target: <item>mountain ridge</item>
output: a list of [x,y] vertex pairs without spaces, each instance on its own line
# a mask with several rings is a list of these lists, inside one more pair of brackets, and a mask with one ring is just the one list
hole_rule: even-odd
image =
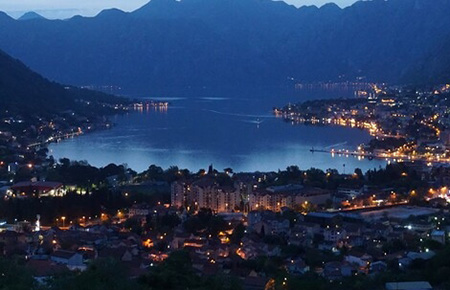
[[[266,0],[233,0],[229,1],[201,0],[152,0],[141,8],[129,13],[114,9],[101,12],[95,17],[78,17],[63,21],[35,20],[32,26],[26,21],[6,21],[0,29],[0,48],[23,60],[31,67],[53,80],[76,85],[115,85],[123,87],[128,92],[171,95],[202,93],[208,94],[229,93],[250,89],[261,92],[271,89],[292,88],[295,82],[337,81],[361,78],[368,81],[399,82],[413,82],[436,79],[436,75],[447,69],[445,65],[440,67],[434,65],[425,70],[417,70],[418,64],[427,65],[431,54],[444,52],[434,49],[446,41],[442,36],[450,38],[450,20],[444,12],[450,10],[450,1],[436,0],[432,2],[423,0],[361,1],[343,9],[334,4],[327,4],[320,7],[295,7],[285,3]],[[447,61],[445,55],[436,57]]]
[[20,18],[19,16],[18,20],[27,20],[42,19],[46,19],[43,16],[33,11],[32,11],[24,13]]

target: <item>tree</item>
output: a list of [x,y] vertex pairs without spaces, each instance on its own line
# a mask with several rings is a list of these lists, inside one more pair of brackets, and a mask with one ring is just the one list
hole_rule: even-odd
[[356,168],[354,171],[355,175],[359,178],[357,179],[362,179],[364,175],[363,174],[362,170],[360,168]]
[[11,290],[24,290],[37,289],[37,285],[31,274],[24,266],[20,264],[18,260],[13,259],[7,260],[0,258],[0,289]]
[[238,245],[241,241],[241,240],[244,236],[245,230],[245,226],[241,223],[235,227],[232,234],[230,238],[231,243]]
[[130,229],[130,231],[139,235],[142,234],[142,230],[143,230],[139,220],[138,219],[130,218],[126,220],[124,224],[124,227]]
[[121,263],[111,258],[105,259],[98,259],[89,265],[88,269],[80,274],[65,275],[57,278],[51,283],[49,288],[52,290],[62,289],[69,290],[103,290],[107,289],[122,290],[135,290],[144,289],[143,287],[133,280],[128,279],[127,270]]
[[61,166],[66,168],[70,166],[70,160],[67,158],[62,158],[60,159],[59,160],[59,161],[61,165]]
[[201,281],[193,270],[191,260],[187,251],[175,251],[164,262],[155,268],[151,268],[149,273],[140,279],[141,284],[151,286],[151,289],[156,290],[163,290],[168,289],[175,290],[194,289],[201,285]]

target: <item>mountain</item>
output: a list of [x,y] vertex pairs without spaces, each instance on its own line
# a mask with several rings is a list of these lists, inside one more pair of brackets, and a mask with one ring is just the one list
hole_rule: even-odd
[[97,102],[102,102],[106,101],[111,102],[119,100],[119,98],[111,96],[101,93],[58,84],[50,81],[32,71],[21,62],[0,51],[0,116],[6,111],[24,114],[38,113],[47,114],[54,114],[60,111],[69,110],[78,110],[84,106],[77,101],[81,100]]
[[450,37],[448,37],[439,43],[422,59],[413,65],[408,74],[408,78],[411,82],[421,84],[439,83],[440,84],[445,83],[449,83],[450,77]]
[[138,10],[128,13],[115,9],[103,11],[95,17],[74,17],[68,20],[37,19],[33,21],[17,21],[0,15],[0,48],[24,61],[29,66],[52,80],[77,85],[118,85],[127,93],[154,95],[232,94],[237,92],[257,94],[279,92],[292,87],[294,82],[306,81],[353,80],[358,77],[365,77],[368,81],[401,82],[437,81],[449,75],[450,69],[446,43],[450,41],[450,18],[447,14],[450,8],[450,0],[385,0],[362,1],[344,9],[332,4],[296,8],[281,1],[259,0],[152,0]]
[[35,12],[28,12],[24,14],[19,18],[17,19],[19,20],[28,20],[41,19],[45,19],[44,17]]
[[3,23],[1,24],[6,23],[14,20],[12,19],[14,18],[12,18],[5,13],[0,11],[0,23]]

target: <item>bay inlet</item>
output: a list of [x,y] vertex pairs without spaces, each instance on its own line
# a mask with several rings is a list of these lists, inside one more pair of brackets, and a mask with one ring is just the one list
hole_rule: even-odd
[[370,135],[363,130],[333,126],[322,126],[292,125],[274,117],[271,108],[291,102],[296,102],[324,95],[322,91],[315,95],[273,98],[226,98],[220,97],[174,98],[162,99],[170,102],[169,108],[162,110],[155,108],[132,112],[125,115],[115,116],[110,120],[116,125],[111,129],[92,133],[49,145],[49,155],[53,155],[55,159],[66,158],[73,160],[85,160],[95,166],[104,166],[110,163],[125,164],[137,171],[142,171],[152,164],[164,167],[176,166],[194,171],[212,164],[220,170],[231,166],[236,172],[265,171],[275,171],[294,164],[305,170],[312,167],[323,169],[334,168],[340,171],[353,172],[355,168],[360,168],[364,171],[386,165],[384,160],[360,160],[351,156],[333,156],[323,153],[311,153],[311,148],[322,148],[351,149],[370,140]]

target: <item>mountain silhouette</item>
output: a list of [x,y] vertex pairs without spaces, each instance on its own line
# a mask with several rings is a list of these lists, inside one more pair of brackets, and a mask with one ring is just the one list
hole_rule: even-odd
[[336,81],[361,79],[375,82],[412,83],[445,81],[450,72],[448,50],[450,39],[450,0],[417,0],[361,1],[343,10],[334,4],[327,4],[321,7],[307,6],[296,8],[281,1],[259,0],[153,0],[141,8],[129,13],[114,9],[103,11],[95,17],[76,17],[66,20],[36,19],[32,21],[18,21],[0,13],[0,48],[23,61],[32,68],[52,80],[75,85],[117,85],[130,94],[160,95],[231,94],[238,92],[270,93],[292,88],[296,82]]

